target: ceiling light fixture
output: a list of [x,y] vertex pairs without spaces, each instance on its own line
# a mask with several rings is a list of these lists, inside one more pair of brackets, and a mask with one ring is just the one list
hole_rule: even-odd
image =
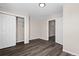
[[44,3],[39,3],[39,6],[42,8],[46,6],[46,4]]

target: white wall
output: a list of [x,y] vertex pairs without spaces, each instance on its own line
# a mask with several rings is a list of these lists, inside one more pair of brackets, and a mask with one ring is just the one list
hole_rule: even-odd
[[40,19],[36,17],[30,17],[30,40],[35,39],[41,38],[41,19]]
[[56,19],[56,42],[63,45],[63,17],[59,17],[57,18]]
[[41,30],[42,28],[42,33],[41,38],[45,40],[48,40],[48,27],[47,29],[48,24],[47,20],[49,19],[44,19],[40,22],[42,23]]
[[38,38],[46,40],[48,40],[47,33],[47,29],[46,31],[47,27],[47,20],[48,16],[32,16],[34,17],[30,17],[30,40],[34,39],[38,39]]
[[0,12],[0,26],[1,24],[0,29],[1,27],[0,32],[1,30],[0,35],[1,35],[0,40],[0,49],[12,46],[15,46],[16,44],[16,18],[13,16],[8,15],[4,14],[1,14]]
[[75,55],[79,55],[79,45],[78,47],[79,43],[79,4],[65,4],[64,6],[63,13],[64,11],[63,16],[64,16],[63,19],[64,19],[63,24],[63,47],[64,51],[66,51],[70,53]]

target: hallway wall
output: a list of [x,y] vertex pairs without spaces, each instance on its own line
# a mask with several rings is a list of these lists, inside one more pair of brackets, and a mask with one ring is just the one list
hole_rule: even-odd
[[79,4],[73,4],[75,3],[71,4],[66,4],[64,5],[63,14],[63,20],[64,18],[63,23],[63,47],[64,51],[68,52],[74,55],[78,55],[79,57],[79,46],[78,48],[79,42]]

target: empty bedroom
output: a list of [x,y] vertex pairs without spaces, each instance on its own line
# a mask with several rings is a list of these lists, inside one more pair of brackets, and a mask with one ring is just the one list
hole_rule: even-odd
[[0,56],[72,56],[73,54],[63,51],[63,3],[0,3]]

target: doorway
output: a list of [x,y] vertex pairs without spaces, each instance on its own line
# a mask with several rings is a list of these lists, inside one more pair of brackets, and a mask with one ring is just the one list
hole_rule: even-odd
[[49,41],[51,42],[55,42],[55,20],[50,20],[49,23]]
[[16,43],[18,43],[23,42],[24,44],[24,18],[20,17],[16,17]]

